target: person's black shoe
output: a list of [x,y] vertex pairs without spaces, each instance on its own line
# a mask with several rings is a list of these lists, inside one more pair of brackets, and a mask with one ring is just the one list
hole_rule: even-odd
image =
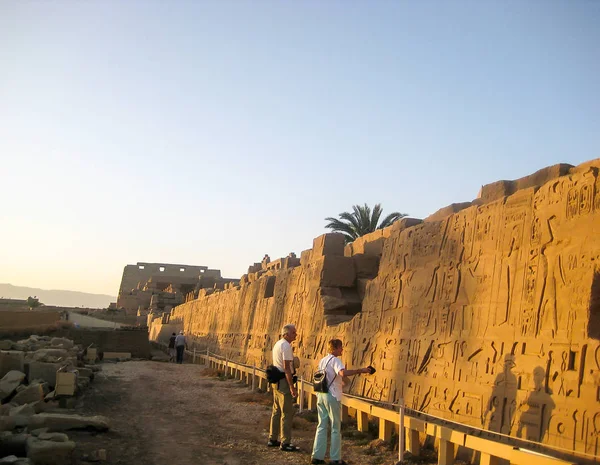
[[276,440],[270,439],[267,444],[267,447],[280,447],[280,442]]
[[289,443],[285,444],[281,444],[280,449],[281,451],[290,452],[294,452],[299,451],[299,447]]
[[325,464],[325,461],[321,459],[312,458],[311,463],[311,465],[318,465]]

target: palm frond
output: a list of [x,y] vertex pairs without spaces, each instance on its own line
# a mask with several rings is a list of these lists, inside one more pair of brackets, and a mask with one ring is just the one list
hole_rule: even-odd
[[407,214],[397,212],[393,212],[385,217],[381,222],[378,228],[378,229],[382,229],[388,226],[389,226],[399,219],[400,219],[407,216]]
[[385,217],[377,227],[378,223],[383,211],[381,204],[376,204],[372,210],[366,203],[363,205],[352,205],[352,212],[343,212],[339,214],[339,218],[328,217],[324,219],[329,222],[325,227],[335,232],[338,232],[344,235],[346,243],[352,242],[359,237],[379,229],[389,226],[395,221],[408,215],[402,213],[396,212],[390,214]]
[[334,232],[338,232],[343,233],[346,238],[346,236],[356,239],[356,232],[352,226],[338,219],[329,217],[325,220],[330,222],[324,227],[332,230]]
[[374,206],[370,221],[370,230],[374,232],[377,228],[379,220],[383,210],[382,211],[381,204],[380,205],[379,203]]

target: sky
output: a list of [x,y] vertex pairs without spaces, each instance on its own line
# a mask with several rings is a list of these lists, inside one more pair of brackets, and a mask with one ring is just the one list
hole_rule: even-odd
[[521,177],[560,161],[574,165],[600,156],[600,1],[295,1],[1,0],[0,13],[0,283],[116,295],[124,266],[140,261],[203,265],[222,270],[224,277],[238,277],[267,253],[273,259],[312,247],[312,239],[326,231],[324,217],[335,216],[359,203],[381,203],[385,212],[398,211],[420,219],[451,203],[474,200],[482,184]]

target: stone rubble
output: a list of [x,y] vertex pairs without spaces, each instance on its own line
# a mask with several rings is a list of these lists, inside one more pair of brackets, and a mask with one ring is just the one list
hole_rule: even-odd
[[[96,365],[85,365],[83,349],[65,338],[32,335],[27,339],[16,341],[0,340],[0,464],[25,465],[71,465],[76,444],[63,431],[76,430],[105,431],[110,428],[109,419],[101,416],[85,416],[63,413],[54,413],[75,406],[75,396],[87,388],[97,372],[102,369]],[[106,461],[106,450],[94,451],[92,461]],[[59,386],[57,386],[57,372],[61,374]],[[67,384],[66,389],[71,395],[65,395],[65,378]],[[94,359],[86,361],[93,363]]]

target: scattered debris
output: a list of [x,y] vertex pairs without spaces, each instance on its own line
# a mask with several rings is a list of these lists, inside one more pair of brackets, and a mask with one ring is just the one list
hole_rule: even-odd
[[[94,365],[85,365],[86,361],[93,364],[98,359],[97,349],[89,347],[83,349],[66,338],[31,335],[28,339],[16,341],[0,340],[0,464],[25,465],[59,465],[72,463],[72,457],[76,444],[63,432],[72,430],[107,431],[110,427],[108,418],[101,416],[85,416],[55,412],[75,407],[77,395],[81,394],[90,384],[101,367]],[[90,455],[89,460],[97,462],[106,460],[106,450],[101,449]],[[131,358],[130,354],[110,354],[117,360]]]

